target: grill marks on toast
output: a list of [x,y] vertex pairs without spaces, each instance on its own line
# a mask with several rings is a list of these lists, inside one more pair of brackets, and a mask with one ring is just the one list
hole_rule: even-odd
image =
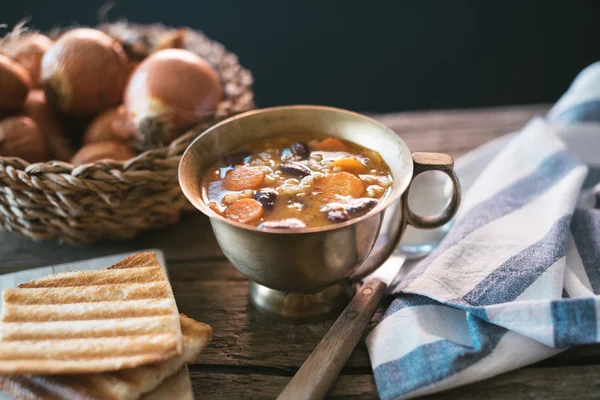
[[169,332],[174,322],[177,323],[178,318],[170,315],[165,316],[130,318],[116,319],[107,325],[106,320],[85,320],[79,321],[75,324],[71,321],[61,321],[51,322],[52,329],[48,331],[39,331],[39,322],[28,322],[16,324],[8,323],[2,327],[2,336],[3,340],[8,342],[12,340],[52,340],[89,338],[119,337],[150,334],[161,332]]
[[172,315],[172,304],[169,298],[158,299],[131,300],[116,302],[103,302],[83,303],[74,308],[72,304],[42,305],[25,305],[5,304],[3,308],[3,322],[20,322],[25,323],[30,322],[73,321],[99,320],[125,318],[135,318]]
[[145,365],[135,368],[103,373],[82,375],[60,375],[46,376],[28,375],[23,377],[17,376],[0,376],[0,390],[4,390],[19,399],[28,399],[27,393],[35,389],[39,397],[32,397],[38,399],[117,400],[131,400],[140,398],[143,394],[148,393],[143,399],[166,399],[165,393],[175,393],[175,389],[185,385],[184,378],[189,379],[188,374],[181,376],[185,363],[195,362],[210,341],[212,330],[208,325],[195,321],[182,314],[179,319],[183,336],[183,351],[181,355],[159,363]]
[[2,324],[0,334],[0,373],[8,374],[25,373],[40,374],[98,372],[134,367],[145,363],[161,361],[182,353],[182,344],[180,322],[171,288],[165,273],[152,253],[139,253],[124,259],[108,269],[59,273],[3,291]]
[[83,278],[79,271],[75,271],[60,273],[22,284],[17,288],[39,288],[74,287],[104,285],[113,285],[131,283],[139,283],[162,282],[161,270],[152,266],[134,267],[123,269],[115,269],[93,270],[87,271]]
[[62,287],[28,288],[5,289],[3,293],[4,304],[28,305],[53,304],[72,304],[77,305],[90,302],[121,301],[163,298],[167,297],[171,286],[165,282],[150,282],[142,284],[111,284],[107,285]]

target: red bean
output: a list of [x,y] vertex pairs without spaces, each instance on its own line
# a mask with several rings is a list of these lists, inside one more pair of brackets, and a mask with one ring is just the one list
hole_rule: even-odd
[[353,216],[357,216],[365,213],[371,210],[379,202],[375,199],[369,198],[360,198],[350,202],[346,206],[346,210],[349,214]]
[[278,194],[276,190],[272,188],[264,188],[257,191],[255,195],[255,200],[262,204],[265,209],[272,208],[274,205]]
[[302,164],[296,163],[285,163],[280,166],[281,170],[286,173],[293,176],[300,177],[304,177],[310,175],[312,172],[308,167]]
[[293,152],[297,155],[303,158],[307,158],[310,154],[310,149],[308,145],[302,142],[294,142],[291,147]]

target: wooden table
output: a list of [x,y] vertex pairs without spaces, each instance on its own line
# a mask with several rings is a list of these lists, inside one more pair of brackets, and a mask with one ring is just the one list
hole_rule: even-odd
[[[196,319],[210,324],[214,330],[213,340],[198,364],[190,367],[194,388],[199,399],[274,399],[329,328],[332,322],[307,325],[290,325],[269,319],[255,311],[248,303],[248,282],[224,258],[213,236],[207,219],[198,212],[185,215],[182,222],[166,230],[146,233],[131,241],[98,244],[90,247],[76,247],[49,242],[37,243],[13,234],[0,233],[0,273],[147,248],[164,249],[175,294],[180,311]],[[578,348],[525,368],[488,380],[433,396],[437,399],[579,399],[600,397],[600,345]],[[413,151],[442,151],[457,156],[494,138],[518,129],[534,116],[546,114],[548,106],[524,106],[507,108],[389,114],[376,117],[403,137]],[[351,357],[331,393],[330,398],[359,399],[376,399],[377,395],[365,343],[361,342]]]

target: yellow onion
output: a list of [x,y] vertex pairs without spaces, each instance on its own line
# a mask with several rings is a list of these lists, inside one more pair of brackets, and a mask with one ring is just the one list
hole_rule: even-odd
[[127,66],[127,58],[120,43],[102,32],[88,28],[78,28],[63,34],[46,52],[42,60],[42,81],[48,102],[66,114],[75,117],[90,117],[118,104],[121,100],[128,73]]
[[31,86],[31,79],[25,68],[16,62],[4,55],[0,54],[0,112],[7,112],[16,111],[22,107],[24,103]]
[[7,117],[0,122],[0,156],[7,157],[18,157],[33,163],[45,161],[49,159],[49,150],[43,134],[36,124],[31,118],[23,116]]
[[151,55],[140,64],[131,76],[125,91],[125,106],[127,110],[128,119],[138,133],[140,141],[148,147],[160,147],[168,144],[187,130],[214,113],[224,94],[218,75],[208,62],[192,52],[181,49],[168,49],[159,51]]
[[120,106],[108,110],[97,116],[88,126],[83,136],[82,141],[83,145],[106,141],[112,141],[121,142],[127,144],[133,141],[135,135],[126,118],[125,106]]
[[125,144],[117,142],[104,141],[104,142],[91,143],[84,146],[72,157],[71,164],[78,165],[90,163],[106,160],[123,161],[135,157],[135,152]]
[[65,161],[69,161],[74,153],[71,143],[66,134],[67,128],[63,120],[51,106],[46,101],[43,90],[32,90],[26,100],[23,109],[23,114],[34,120],[43,134],[49,147],[51,158],[56,160]]
[[27,35],[23,35],[19,38],[14,51],[11,55],[13,59],[23,66],[28,72],[31,78],[32,86],[33,88],[37,88],[41,87],[41,61],[44,54],[52,45],[53,41],[46,36],[38,33]]

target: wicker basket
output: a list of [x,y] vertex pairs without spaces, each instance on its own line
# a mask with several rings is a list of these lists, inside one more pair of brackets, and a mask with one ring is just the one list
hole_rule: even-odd
[[[103,239],[119,240],[133,238],[139,231],[163,227],[177,222],[183,210],[189,206],[178,185],[177,170],[181,155],[194,138],[207,127],[227,117],[253,108],[252,77],[249,71],[240,66],[235,55],[225,50],[222,45],[209,39],[197,31],[188,30],[184,44],[186,48],[204,57],[215,67],[221,78],[224,88],[224,98],[212,119],[182,136],[165,148],[147,151],[130,160],[123,162],[112,162],[106,161],[79,166],[57,161],[31,164],[19,158],[0,157],[0,229],[19,233],[33,239],[60,239],[69,243],[90,243]],[[148,34],[151,40],[169,29],[161,25],[137,25],[121,22],[102,26],[103,30],[115,35],[130,34],[134,32]]]

